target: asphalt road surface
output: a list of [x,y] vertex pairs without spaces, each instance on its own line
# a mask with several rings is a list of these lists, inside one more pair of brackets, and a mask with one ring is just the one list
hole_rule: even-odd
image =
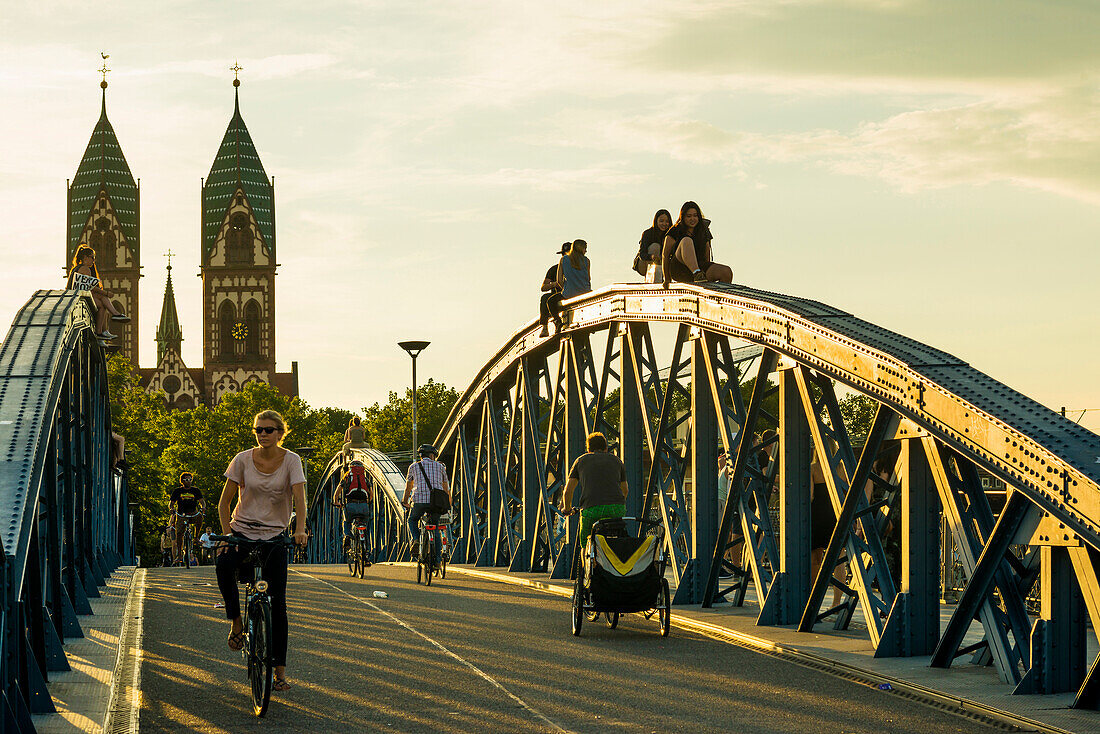
[[[630,614],[613,631],[602,621],[584,624],[581,638],[571,637],[569,600],[532,589],[450,573],[430,587],[417,586],[412,568],[386,565],[369,568],[363,581],[349,577],[345,566],[291,566],[289,585],[290,644],[287,675],[293,689],[275,694],[265,719],[254,718],[241,655],[226,648],[227,627],[212,569],[149,569],[146,586],[140,727],[141,732],[345,732],[767,732],[967,733],[1002,731],[911,700],[674,627],[669,638],[660,638],[656,621]],[[373,598],[374,590],[388,591],[389,599]]]

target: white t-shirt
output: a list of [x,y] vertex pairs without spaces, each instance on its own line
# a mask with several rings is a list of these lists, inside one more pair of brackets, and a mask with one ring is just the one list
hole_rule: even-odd
[[212,540],[210,539],[211,533],[205,533],[201,536],[200,541],[204,548],[214,548],[217,544]]

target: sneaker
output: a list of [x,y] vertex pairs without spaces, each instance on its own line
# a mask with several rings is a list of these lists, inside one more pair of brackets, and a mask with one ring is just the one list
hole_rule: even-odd
[[539,334],[539,338],[546,338],[549,336],[548,327],[544,324]]
[[131,321],[131,317],[123,313],[115,315],[111,315],[111,320],[122,323],[126,323]]
[[105,329],[102,333],[98,334],[100,338],[109,340],[116,338],[116,335],[112,333]]
[[704,271],[696,270],[693,275],[694,282],[708,282],[708,279]]

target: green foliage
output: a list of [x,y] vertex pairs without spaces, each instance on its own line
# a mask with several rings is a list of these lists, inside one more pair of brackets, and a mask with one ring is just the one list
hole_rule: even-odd
[[866,437],[869,432],[877,410],[878,402],[870,397],[852,392],[838,402],[843,421],[850,437],[854,439]]
[[[372,447],[388,453],[412,450],[412,433],[411,410],[412,390],[410,386],[403,396],[391,390],[387,404],[383,405],[377,402],[372,406],[363,408],[363,424],[368,442]],[[418,431],[418,443],[433,442],[443,426],[448,414],[459,398],[457,390],[429,379],[427,383],[417,387]]]
[[[313,448],[312,452],[302,451],[310,480],[341,447],[352,412],[336,408],[311,409],[303,399],[286,397],[269,384],[249,383],[241,392],[227,394],[216,407],[197,406],[193,409],[169,412],[161,396],[144,391],[131,364],[118,355],[108,361],[113,430],[126,438],[126,456],[130,465],[129,480],[130,501],[134,508],[135,551],[149,565],[160,559],[159,540],[161,526],[169,521],[168,500],[181,472],[190,470],[208,505],[204,524],[220,529],[217,507],[224,481],[223,474],[235,454],[256,444],[251,428],[254,415],[270,408],[283,415],[290,430],[283,442],[288,449]],[[429,397],[448,389],[429,381]],[[425,393],[421,391],[419,400],[425,401]]]
[[168,478],[160,459],[168,444],[168,415],[163,400],[140,387],[137,374],[131,364],[119,355],[108,361],[108,381],[112,403],[112,429],[126,439],[126,458],[130,466],[128,477],[129,500],[134,511],[134,523],[135,553],[148,561],[159,558],[159,527],[167,517],[167,496],[164,491]]

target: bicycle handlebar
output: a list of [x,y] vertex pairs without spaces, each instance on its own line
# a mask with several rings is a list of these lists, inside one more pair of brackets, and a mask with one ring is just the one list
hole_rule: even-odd
[[294,545],[293,539],[282,535],[266,540],[253,540],[232,535],[211,535],[210,540],[217,542],[222,542],[231,545],[253,544],[268,545],[278,545],[289,546]]

